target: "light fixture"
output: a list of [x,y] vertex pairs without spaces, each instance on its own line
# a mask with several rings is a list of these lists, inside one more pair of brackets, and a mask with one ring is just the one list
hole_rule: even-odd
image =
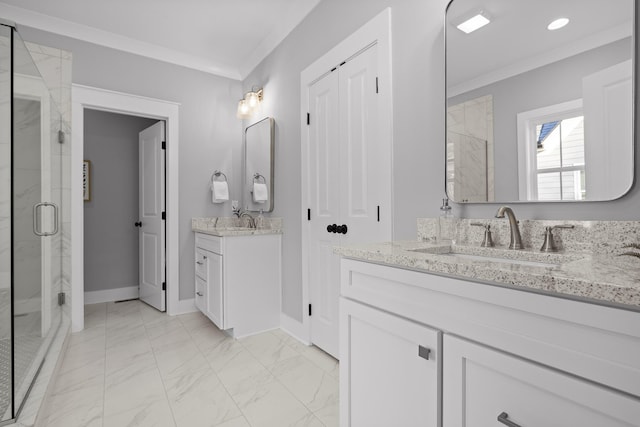
[[242,119],[246,119],[252,116],[255,111],[259,110],[263,97],[263,89],[262,88],[258,89],[253,89],[245,94],[244,98],[239,101],[237,111],[237,118]]
[[458,25],[457,24],[457,28],[467,34],[477,30],[482,27],[490,23],[490,19],[483,11],[471,17]]
[[551,22],[547,27],[547,29],[551,31],[559,29],[565,26],[569,23],[569,19],[567,18],[560,18]]

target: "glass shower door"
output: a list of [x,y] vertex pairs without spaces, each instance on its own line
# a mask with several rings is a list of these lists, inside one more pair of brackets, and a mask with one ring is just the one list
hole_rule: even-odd
[[61,160],[58,133],[60,121],[57,105],[24,43],[14,31],[13,44],[12,169],[12,241],[13,357],[13,416],[16,416],[38,372],[60,320],[60,309],[57,303],[57,295],[60,289],[61,252],[60,215],[59,209],[61,198],[60,182]]
[[0,24],[0,418],[0,422],[12,418],[12,404],[13,400],[12,385],[12,325],[11,296],[11,156],[11,34],[11,28]]

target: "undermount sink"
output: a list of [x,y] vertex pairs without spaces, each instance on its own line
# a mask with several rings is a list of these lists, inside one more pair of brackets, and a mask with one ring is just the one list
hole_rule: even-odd
[[556,268],[562,264],[577,260],[575,256],[562,253],[543,253],[524,250],[512,250],[500,248],[490,248],[459,246],[453,246],[449,247],[434,247],[414,249],[409,250],[413,252],[441,255],[448,258],[462,260],[486,262],[497,262],[505,264],[519,265],[546,268]]

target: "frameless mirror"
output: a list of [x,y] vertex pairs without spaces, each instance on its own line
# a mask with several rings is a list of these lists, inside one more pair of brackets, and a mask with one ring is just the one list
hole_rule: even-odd
[[445,23],[446,81],[446,192],[455,202],[605,201],[621,197],[632,187],[634,172],[634,149],[635,13],[633,0],[542,0],[530,1],[498,0],[452,0],[447,7]]
[[271,212],[274,206],[273,197],[273,191],[275,134],[274,129],[275,123],[273,118],[266,118],[245,129],[244,166],[243,193],[245,209],[249,211],[256,211]]

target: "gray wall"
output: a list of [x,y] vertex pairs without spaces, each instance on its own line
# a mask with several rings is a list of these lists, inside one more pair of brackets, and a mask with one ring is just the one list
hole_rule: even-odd
[[139,284],[138,229],[133,225],[139,219],[138,133],[153,124],[158,120],[92,110],[85,110],[84,119],[84,159],[91,161],[91,200],[84,202],[84,288],[85,292],[104,290],[135,286]]
[[494,114],[494,155],[496,168],[495,173],[495,200],[509,201],[518,199],[517,113],[582,98],[582,78],[610,66],[629,59],[632,45],[630,38],[627,38],[510,78],[452,97],[449,101],[449,105],[454,105],[489,94],[493,96]]
[[[277,198],[274,216],[283,216],[285,231],[283,242],[284,257],[283,312],[295,318],[302,319],[301,227],[300,150],[300,73],[303,69],[388,6],[392,6],[393,128],[394,148],[393,159],[394,239],[415,239],[417,217],[437,216],[444,191],[444,152],[445,130],[443,18],[447,0],[323,0],[307,17],[244,81],[245,90],[256,84],[268,87],[264,114],[275,117],[277,125],[275,194],[288,196]],[[541,219],[639,219],[640,191],[635,187],[627,196],[616,202],[575,204],[521,204],[515,210],[520,218]],[[474,218],[486,218],[494,215],[498,205],[453,205],[454,214]]]
[[[307,17],[250,75],[243,83],[245,91],[253,85],[266,85],[264,114],[276,119],[276,195],[274,216],[284,217],[283,256],[283,312],[298,319],[302,317],[301,237],[300,152],[300,72],[307,66],[388,6],[392,7],[394,130],[393,186],[395,239],[416,238],[416,217],[437,216],[444,191],[444,152],[445,130],[443,13],[448,0],[323,0]],[[232,176],[232,191],[237,191],[241,168],[240,147],[242,126],[234,117],[234,107],[242,92],[239,83],[82,42],[24,28],[21,32],[26,39],[70,50],[74,53],[74,82],[182,102],[181,114],[180,249],[181,299],[193,295],[193,237],[188,224],[192,216],[216,215],[224,212],[208,203],[207,182],[213,168],[220,168]],[[520,204],[514,209],[521,219],[640,219],[640,190],[635,186],[628,195],[614,202]],[[497,205],[453,205],[454,214],[465,217],[484,218],[494,216]],[[225,203],[224,213],[229,214]]]
[[20,25],[20,33],[25,40],[73,51],[73,83],[151,97],[180,103],[179,215],[180,299],[189,299],[194,297],[194,238],[191,228],[191,218],[232,214],[230,204],[212,205],[209,189],[209,179],[215,169],[220,169],[229,177],[231,196],[240,195],[242,122],[235,117],[237,102],[242,96],[240,82],[92,44],[26,27]]

